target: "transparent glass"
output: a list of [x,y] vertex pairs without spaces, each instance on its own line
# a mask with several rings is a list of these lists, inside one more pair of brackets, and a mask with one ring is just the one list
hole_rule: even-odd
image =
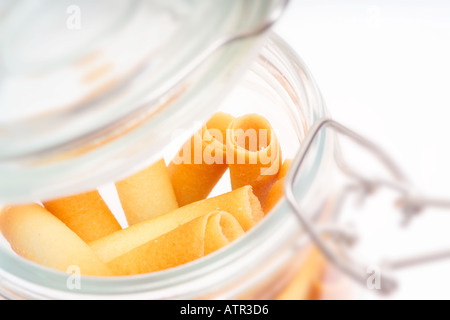
[[129,166],[155,160],[161,155],[154,151],[163,149],[170,137],[168,128],[178,125],[185,125],[214,113],[216,103],[253,60],[260,48],[262,37],[252,37],[228,43],[226,39],[255,29],[265,24],[285,0],[218,0],[213,2],[198,0],[96,0],[78,0],[75,6],[70,0],[50,1],[17,0],[0,7],[0,136],[0,202],[23,202],[84,191],[118,178],[118,171],[126,175]]
[[[302,249],[305,238],[299,223],[286,202],[282,201],[257,225],[236,242],[214,253],[190,263],[171,269],[144,275],[110,278],[82,277],[80,290],[70,290],[67,285],[68,275],[29,262],[14,254],[4,239],[0,239],[0,291],[3,296],[13,298],[89,299],[96,298],[177,299],[210,298],[231,299],[241,298],[254,299],[272,299],[288,283],[302,261]],[[306,66],[284,41],[272,33],[257,58],[234,88],[220,104],[220,110],[236,115],[247,113],[257,113],[267,117],[275,129],[283,149],[283,158],[291,158],[296,155],[307,130],[316,119],[329,116],[320,93]],[[315,216],[325,215],[329,206],[328,191],[333,147],[333,137],[324,132],[311,151],[309,159],[296,184],[295,193],[306,211]],[[213,193],[219,193],[228,186],[229,181],[220,181]],[[171,158],[173,150],[168,146],[164,151],[165,157]],[[187,131],[191,132],[190,126],[180,126]],[[191,123],[192,128],[198,128],[198,123]],[[183,142],[185,135],[175,143]],[[115,199],[108,199],[110,204]]]

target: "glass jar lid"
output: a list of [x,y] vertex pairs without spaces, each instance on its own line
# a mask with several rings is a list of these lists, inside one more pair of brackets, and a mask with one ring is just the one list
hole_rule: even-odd
[[1,2],[0,10],[0,164],[0,203],[12,203],[44,200],[84,191],[121,178],[157,159],[168,144],[186,138],[182,134],[176,135],[180,128],[188,128],[207,119],[215,110],[219,100],[242,73],[259,50],[265,32],[283,11],[287,0],[219,0],[215,1],[185,0],[164,1],[160,0],[70,0],[50,1],[17,0]]

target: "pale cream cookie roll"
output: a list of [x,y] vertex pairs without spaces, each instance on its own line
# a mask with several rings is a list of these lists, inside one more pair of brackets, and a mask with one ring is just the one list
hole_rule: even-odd
[[133,225],[140,222],[150,219],[174,210],[179,207],[177,201],[171,182],[168,170],[164,160],[162,159],[149,167],[127,178],[116,183],[117,192],[126,218],[129,225]]
[[97,276],[109,276],[113,275],[109,268],[99,258],[88,245],[62,222],[44,208],[37,204],[16,206],[5,207],[0,214],[0,230],[3,235],[10,244],[12,249],[19,255],[41,265],[64,272],[68,272],[69,268],[77,268],[82,275]]

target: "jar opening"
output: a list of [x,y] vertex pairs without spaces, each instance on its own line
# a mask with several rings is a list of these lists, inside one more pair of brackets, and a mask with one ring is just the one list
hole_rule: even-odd
[[[299,227],[287,204],[282,200],[262,221],[237,241],[210,255],[182,266],[150,274],[112,278],[81,277],[82,288],[79,292],[68,289],[66,285],[67,275],[40,267],[11,254],[4,248],[0,248],[0,276],[5,286],[21,287],[24,297],[33,289],[38,296],[57,297],[71,296],[78,297],[109,297],[114,296],[147,298],[152,299],[206,297],[232,298],[251,288],[260,277],[288,263],[292,252],[293,244],[299,236]],[[315,119],[327,114],[319,93],[307,69],[285,43],[275,35],[271,35],[260,55],[244,78],[223,102],[220,110],[238,116],[252,111],[274,120],[273,127],[279,137],[286,158],[295,156],[304,135],[305,124],[309,127]],[[302,184],[302,189],[306,192],[320,189],[318,175],[326,175],[324,164],[328,154],[326,150],[331,146],[326,138],[327,143],[318,144],[313,166]],[[227,232],[228,221],[224,217],[218,224],[225,239],[234,239],[235,234]],[[319,207],[323,205],[317,197],[314,203],[305,203],[306,206]],[[250,206],[256,206],[258,199],[250,197]],[[265,127],[264,122],[257,122],[258,127]],[[214,122],[206,125],[213,126]]]

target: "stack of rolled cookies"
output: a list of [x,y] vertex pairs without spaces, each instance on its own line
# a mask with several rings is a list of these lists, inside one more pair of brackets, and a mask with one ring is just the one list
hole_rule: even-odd
[[[179,152],[167,166],[164,159],[114,184],[128,225],[122,227],[97,190],[40,203],[5,207],[0,214],[0,231],[18,255],[44,266],[65,272],[76,266],[82,275],[99,276],[122,276],[149,273],[179,266],[211,254],[241,237],[264,217],[282,197],[282,182],[289,165],[288,159],[282,167],[281,147],[274,131],[267,119],[255,114],[236,117],[223,113],[217,113],[183,145]],[[225,193],[212,197],[211,192],[228,171],[232,187]]]

